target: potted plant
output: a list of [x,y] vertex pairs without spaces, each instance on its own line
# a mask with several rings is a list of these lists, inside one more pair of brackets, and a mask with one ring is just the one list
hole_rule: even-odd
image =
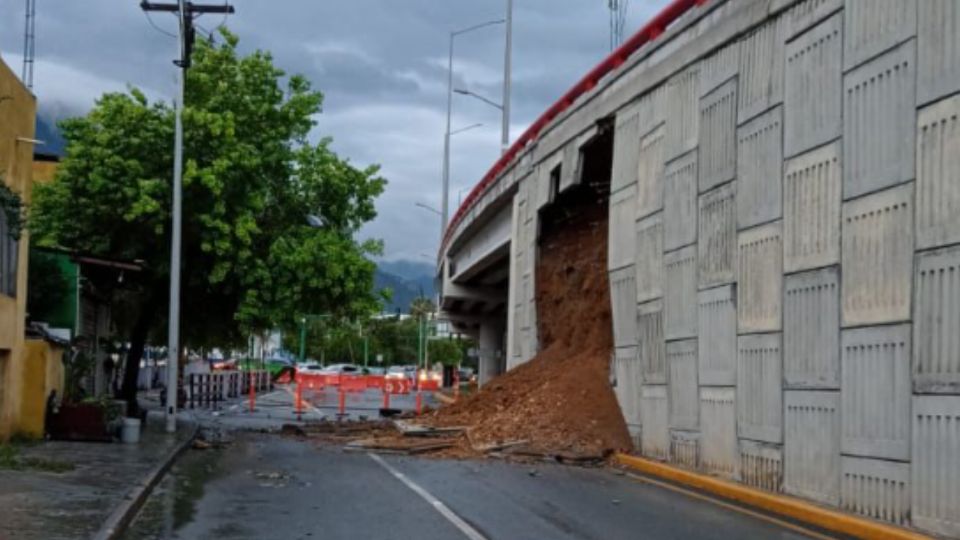
[[70,352],[64,360],[65,372],[65,384],[63,400],[50,416],[48,431],[52,438],[66,440],[100,441],[109,442],[113,440],[113,433],[123,411],[110,399],[85,396],[84,381],[93,371],[95,363],[84,351],[83,338],[79,336],[74,339]]

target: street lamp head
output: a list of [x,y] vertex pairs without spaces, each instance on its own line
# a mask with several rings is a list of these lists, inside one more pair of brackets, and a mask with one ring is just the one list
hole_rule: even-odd
[[454,91],[455,93],[463,95],[470,95],[470,92],[466,90],[458,88],[455,88]]

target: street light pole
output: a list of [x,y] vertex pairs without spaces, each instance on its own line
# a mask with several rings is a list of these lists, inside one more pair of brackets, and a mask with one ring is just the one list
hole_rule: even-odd
[[444,137],[444,151],[442,169],[442,191],[441,214],[441,240],[444,233],[448,218],[450,162],[450,148],[452,109],[453,83],[453,57],[455,32],[451,32],[449,38],[448,79],[447,106],[446,127]]
[[507,0],[506,5],[505,50],[503,92],[502,109],[502,138],[501,153],[506,153],[509,147],[510,129],[509,125],[510,121],[510,116],[512,76],[512,32],[513,10],[513,0]]
[[450,164],[450,147],[453,91],[453,65],[454,41],[456,36],[497,24],[502,24],[506,20],[501,20],[490,21],[459,30],[450,32],[449,39],[448,74],[447,111],[446,126],[444,140],[444,149],[442,173],[441,232],[441,238],[448,222],[449,212],[449,186]]

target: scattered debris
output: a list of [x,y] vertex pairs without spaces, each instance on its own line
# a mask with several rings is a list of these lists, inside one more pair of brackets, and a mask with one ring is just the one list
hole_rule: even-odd
[[606,261],[607,238],[606,205],[597,204],[595,199],[584,198],[586,203],[564,220],[548,216],[544,222],[537,276],[537,316],[541,351],[535,358],[486,384],[477,392],[420,419],[425,424],[436,427],[471,426],[462,439],[464,450],[485,453],[487,449],[512,441],[524,440],[528,443],[505,453],[511,456],[525,455],[534,459],[549,459],[566,463],[587,464],[602,461],[613,451],[631,449],[632,443],[609,379],[610,357],[613,347]]

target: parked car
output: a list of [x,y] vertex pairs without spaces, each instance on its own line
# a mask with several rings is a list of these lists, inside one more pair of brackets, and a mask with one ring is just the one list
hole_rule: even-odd
[[467,367],[462,367],[458,369],[458,376],[461,383],[465,383],[474,382],[476,378],[473,368]]
[[366,367],[362,369],[364,374],[375,375],[383,375],[386,373],[386,369],[381,367]]
[[327,374],[361,374],[361,368],[353,364],[342,363],[344,364],[333,364],[322,369],[322,373]]
[[304,362],[306,363],[297,364],[296,369],[298,373],[313,374],[318,374],[324,372],[324,367],[318,363],[312,362]]
[[388,368],[386,375],[387,378],[406,378],[413,380],[416,376],[416,366],[412,365],[395,365]]

